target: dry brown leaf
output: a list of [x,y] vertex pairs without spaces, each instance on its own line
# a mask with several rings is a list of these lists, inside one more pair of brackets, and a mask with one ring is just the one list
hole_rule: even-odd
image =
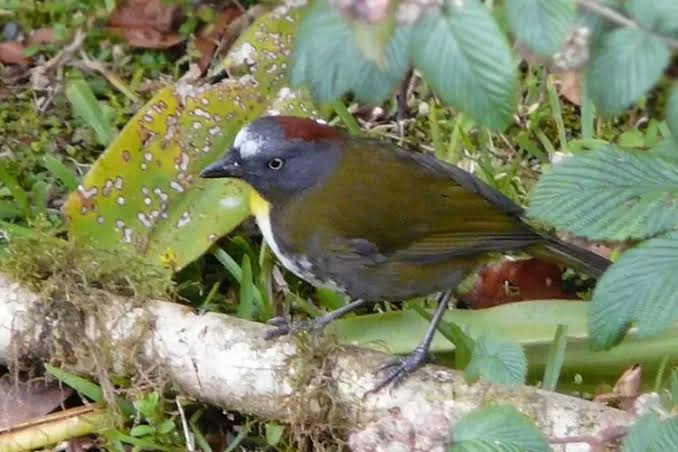
[[180,23],[183,18],[183,14],[177,6],[168,5],[162,0],[127,0],[120,3],[110,16],[108,21],[111,31],[122,38],[129,45],[133,47],[159,49],[173,47],[185,39],[176,32]]
[[124,40],[128,45],[132,47],[152,49],[163,49],[172,47],[184,41],[183,37],[176,33],[165,33],[152,29],[130,28],[124,28],[110,27],[109,30]]
[[65,399],[69,397],[72,391],[70,388],[61,388],[55,383],[48,383],[43,379],[35,379],[28,382],[11,382],[6,374],[0,381],[0,431],[4,430],[34,418],[46,415],[62,404]]
[[27,44],[31,45],[50,44],[56,42],[56,38],[53,31],[51,27],[45,27],[34,30],[30,35],[27,40]]
[[560,82],[559,92],[560,96],[564,98],[571,103],[578,106],[581,106],[582,86],[581,78],[577,72],[567,72],[557,75]]
[[197,63],[202,73],[205,74],[209,66],[215,50],[224,37],[224,34],[229,24],[242,15],[241,10],[235,7],[231,7],[225,9],[220,15],[218,19],[215,23],[206,25],[194,39],[194,43],[196,50],[200,53],[200,58]]
[[463,301],[474,309],[481,309],[507,303],[522,301],[544,299],[570,299],[577,298],[572,294],[566,294],[561,289],[561,278],[562,270],[558,265],[542,261],[538,259],[530,259],[514,261],[506,260],[486,266],[480,271],[473,288],[462,296]]
[[634,413],[634,407],[636,400],[640,395],[640,390],[642,379],[642,368],[639,364],[635,364],[626,370],[618,380],[615,385],[611,393],[600,394],[595,397],[593,401],[617,406],[621,409],[630,413]]
[[6,42],[0,43],[0,63],[10,64],[24,66],[28,66],[30,62],[24,55],[25,46],[21,43],[14,41]]
[[111,14],[108,21],[109,25],[114,27],[135,28],[152,28],[161,32],[169,33],[176,30],[182,18],[181,10],[177,6],[173,6],[162,0],[123,0]]

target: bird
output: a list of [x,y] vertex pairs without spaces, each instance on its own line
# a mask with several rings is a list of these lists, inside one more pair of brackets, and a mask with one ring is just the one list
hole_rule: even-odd
[[203,178],[237,178],[250,185],[250,208],[265,241],[281,264],[302,279],[317,287],[324,287],[348,295],[352,301],[340,308],[308,322],[280,324],[266,335],[270,338],[300,331],[320,331],[331,322],[370,303],[386,300],[395,302],[439,293],[436,310],[422,340],[409,356],[393,360],[381,369],[385,375],[372,391],[377,391],[390,384],[397,385],[424,364],[433,337],[455,288],[495,253],[522,252],[567,266],[597,279],[610,264],[608,260],[589,251],[564,242],[529,225],[523,209],[504,195],[465,170],[437,159],[432,154],[407,150],[383,140],[353,136],[342,130],[309,118],[286,116],[263,116],[242,127],[224,156],[205,167],[199,175]]

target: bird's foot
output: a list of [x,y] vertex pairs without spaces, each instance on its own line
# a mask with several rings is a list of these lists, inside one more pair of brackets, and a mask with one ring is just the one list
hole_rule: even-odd
[[367,304],[367,301],[359,299],[345,305],[337,309],[312,320],[293,322],[288,318],[284,317],[276,317],[267,322],[277,328],[267,331],[265,338],[268,339],[300,332],[319,333],[329,324],[347,314]]
[[427,361],[427,352],[425,348],[420,346],[415,349],[408,357],[394,359],[378,369],[378,372],[384,372],[384,378],[376,385],[365,393],[366,396],[371,393],[377,392],[389,385],[396,387],[419,368]]
[[319,333],[324,329],[328,322],[321,317],[312,320],[296,321],[292,321],[291,319],[282,317],[276,317],[266,322],[270,325],[275,326],[275,328],[266,332],[265,337],[266,340],[286,335],[290,335],[303,332],[312,333]]

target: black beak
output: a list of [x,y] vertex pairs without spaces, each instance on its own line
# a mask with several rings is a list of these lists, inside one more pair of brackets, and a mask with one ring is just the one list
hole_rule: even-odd
[[240,162],[240,155],[238,149],[232,148],[222,158],[204,168],[200,174],[200,178],[240,178],[243,174]]

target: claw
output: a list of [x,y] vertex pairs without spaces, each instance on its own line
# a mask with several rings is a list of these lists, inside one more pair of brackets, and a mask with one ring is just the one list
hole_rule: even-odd
[[274,329],[270,330],[265,333],[265,339],[272,339],[276,337],[304,332],[313,333],[318,333],[322,331],[326,325],[326,323],[319,320],[323,319],[321,318],[308,321],[297,321],[299,322],[286,321],[282,324],[278,324]]
[[389,385],[396,387],[407,377],[414,372],[425,363],[427,356],[426,350],[422,348],[418,347],[411,354],[404,358],[399,358],[391,361],[379,368],[377,372],[382,372],[386,370],[384,377],[379,383],[365,393],[363,397],[379,391]]
[[265,324],[278,327],[289,324],[289,322],[290,322],[288,318],[284,316],[277,316],[269,319]]

